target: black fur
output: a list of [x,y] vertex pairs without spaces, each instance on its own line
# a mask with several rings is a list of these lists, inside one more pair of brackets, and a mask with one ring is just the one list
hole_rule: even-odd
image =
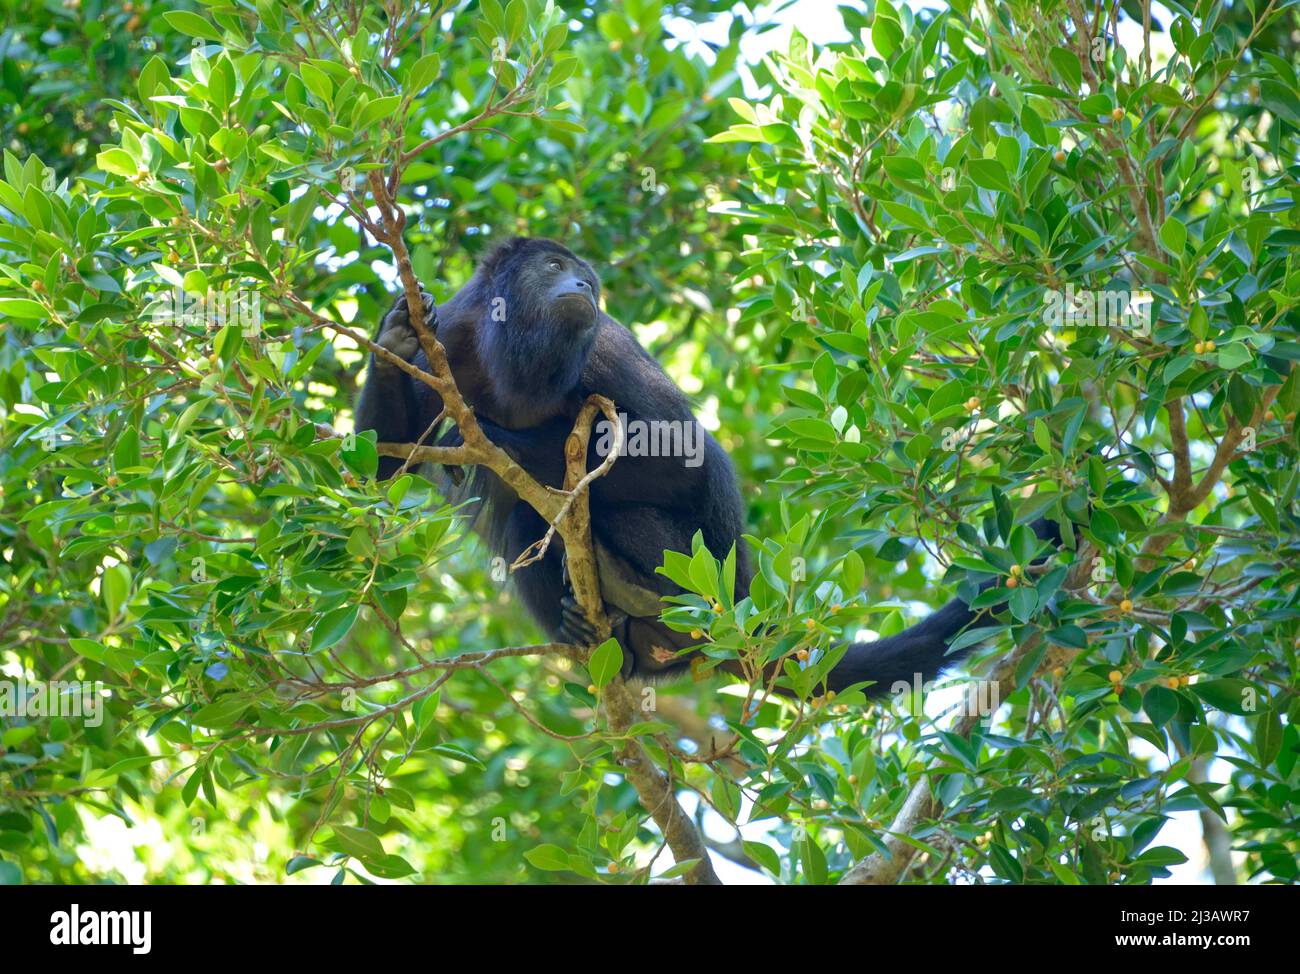
[[[436,311],[436,327],[459,386],[487,435],[541,482],[558,487],[563,477],[563,446],[579,407],[590,393],[605,395],[631,420],[695,420],[688,400],[628,331],[598,309],[599,282],[592,268],[556,242],[516,237],[499,247],[481,262],[469,283]],[[625,675],[653,677],[682,669],[690,658],[672,655],[693,642],[658,622],[655,595],[675,593],[677,588],[656,572],[666,548],[689,553],[692,535],[700,530],[710,551],[721,560],[735,544],[737,599],[747,595],[752,574],[743,532],[742,504],[730,458],[704,430],[704,463],[690,467],[682,456],[623,456],[591,488],[591,511],[604,599],[618,619],[616,633],[625,651]],[[920,623],[895,636],[874,643],[853,645],[828,679],[829,688],[839,690],[855,682],[874,681],[871,695],[885,694],[896,680],[929,679],[964,654],[945,655],[949,641],[975,617],[964,603],[956,599]],[[374,358],[356,411],[357,429],[377,431],[380,441],[415,442],[443,405],[427,386]],[[510,561],[545,533],[546,523],[491,473],[481,468],[461,487],[444,477],[444,490],[482,498],[476,527],[492,547]],[[534,618],[554,639],[574,638],[564,619],[565,581],[558,539],[544,559],[515,573],[520,596]],[[378,338],[389,349],[401,348],[418,367],[427,365],[423,353],[413,349],[404,298],[381,322]],[[391,477],[402,461],[381,457],[379,476]],[[458,442],[454,429],[441,442]],[[590,464],[598,463],[594,436]]]

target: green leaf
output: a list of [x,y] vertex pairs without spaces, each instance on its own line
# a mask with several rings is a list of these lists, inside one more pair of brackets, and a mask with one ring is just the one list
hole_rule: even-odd
[[1037,607],[1038,601],[1036,589],[1027,584],[1023,584],[1012,590],[1009,601],[1012,614],[1015,619],[1020,622],[1026,622],[1031,619]]
[[551,844],[543,844],[523,853],[523,858],[536,868],[548,871],[568,871],[570,867],[568,854],[558,846]]
[[[45,320],[50,315],[41,304],[33,300],[17,298],[0,298],[0,315],[23,320]],[[134,165],[131,170],[134,172]]]
[[190,718],[190,723],[195,726],[219,729],[233,725],[238,719],[252,704],[248,697],[239,692],[224,695],[196,711]]
[[331,647],[337,643],[349,632],[356,620],[359,610],[357,606],[344,606],[324,613],[312,631],[311,648],[313,652]]
[[1143,709],[1156,727],[1161,727],[1174,717],[1179,707],[1178,696],[1173,690],[1157,685],[1148,689],[1143,697]]
[[333,825],[333,831],[338,844],[344,852],[364,862],[372,860],[382,860],[387,854],[380,839],[370,831],[360,828],[342,825]]
[[191,11],[170,11],[163,13],[163,19],[176,30],[188,35],[218,42],[222,42],[222,34],[204,18],[192,12]]
[[437,53],[423,56],[413,65],[407,79],[406,88],[409,93],[417,93],[429,85],[435,78],[440,70],[441,58]]
[[908,440],[904,450],[909,459],[920,462],[928,456],[933,446],[932,438],[928,435],[923,433],[917,433]]
[[328,75],[322,70],[307,62],[303,62],[299,67],[301,78],[308,89],[319,98],[328,105],[332,103],[334,87]]
[[691,858],[675,864],[660,875],[661,879],[670,879],[685,875],[695,868],[701,860],[698,858]]
[[358,128],[367,128],[379,121],[395,117],[395,111],[400,104],[401,100],[398,96],[386,96],[374,99],[361,111],[354,124]]
[[865,580],[866,574],[865,564],[862,558],[856,551],[850,550],[844,557],[841,563],[841,585],[846,595],[850,598],[860,590]]
[[101,591],[110,618],[116,618],[127,598],[131,584],[131,573],[125,564],[118,564],[105,569],[100,577]]
[[970,175],[975,184],[981,188],[1008,193],[1012,193],[1012,185],[1006,171],[1000,163],[991,159],[970,159],[968,163]]
[[1284,729],[1278,713],[1274,708],[1270,707],[1261,714],[1256,722],[1255,749],[1260,761],[1260,766],[1266,768],[1274,762],[1281,751],[1284,733]]
[[1050,455],[1052,443],[1050,432],[1045,422],[1040,418],[1034,420],[1033,429],[1033,436],[1035,443],[1042,452]]
[[1168,217],[1160,229],[1159,234],[1161,242],[1170,253],[1177,258],[1181,258],[1185,249],[1187,233],[1184,224],[1175,217]]
[[1246,715],[1258,711],[1259,692],[1252,684],[1237,678],[1225,678],[1216,680],[1196,682],[1190,685],[1192,692],[1203,700],[1222,711],[1240,715]]
[[623,652],[616,639],[611,637],[593,651],[588,663],[588,671],[595,686],[602,689],[621,671],[623,664]]
[[445,743],[436,745],[430,749],[432,752],[477,768],[485,771],[485,765],[474,755],[465,749],[453,744]]
[[742,845],[745,852],[751,859],[774,876],[779,878],[781,874],[781,864],[779,855],[770,847],[762,843],[754,841],[743,841]]
[[1092,512],[1089,525],[1089,530],[1103,545],[1115,547],[1120,543],[1119,524],[1113,515],[1103,509],[1097,509]]

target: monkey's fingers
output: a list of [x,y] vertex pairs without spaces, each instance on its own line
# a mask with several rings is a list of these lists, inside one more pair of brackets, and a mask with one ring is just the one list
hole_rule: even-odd
[[437,321],[437,310],[433,295],[431,293],[421,290],[421,296],[425,311],[425,319],[426,323],[430,329],[436,329]]
[[[399,295],[390,311],[385,317],[383,324],[384,331],[390,328],[411,328],[410,324],[407,297],[404,292]],[[437,309],[433,295],[428,291],[420,290],[426,324],[431,328],[436,328],[437,320]]]

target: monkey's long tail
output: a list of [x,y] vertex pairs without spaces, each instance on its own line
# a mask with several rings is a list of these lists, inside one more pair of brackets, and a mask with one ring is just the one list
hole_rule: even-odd
[[[976,644],[965,646],[949,654],[948,647],[956,636],[978,617],[962,599],[954,599],[922,621],[895,635],[874,642],[852,644],[826,680],[827,688],[839,692],[852,684],[873,681],[863,692],[870,698],[885,696],[901,690],[901,684],[909,688],[935,678],[976,648]],[[1061,543],[1058,524],[1043,518],[1031,525],[1038,537],[1055,545]],[[981,591],[997,583],[992,581],[981,586]],[[1033,564],[1046,560],[1040,557]]]
[[853,644],[826,679],[828,689],[838,692],[855,683],[873,681],[863,692],[871,699],[900,691],[899,683],[908,688],[935,678],[948,667],[960,661],[975,646],[967,646],[948,654],[948,645],[976,616],[962,600],[955,599],[920,622],[897,634],[874,642]]

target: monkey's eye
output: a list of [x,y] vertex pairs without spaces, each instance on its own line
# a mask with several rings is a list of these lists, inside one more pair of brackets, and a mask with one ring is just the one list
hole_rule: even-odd
[[562,270],[563,264],[559,259],[553,258],[547,261],[547,266],[551,269],[557,271]]

